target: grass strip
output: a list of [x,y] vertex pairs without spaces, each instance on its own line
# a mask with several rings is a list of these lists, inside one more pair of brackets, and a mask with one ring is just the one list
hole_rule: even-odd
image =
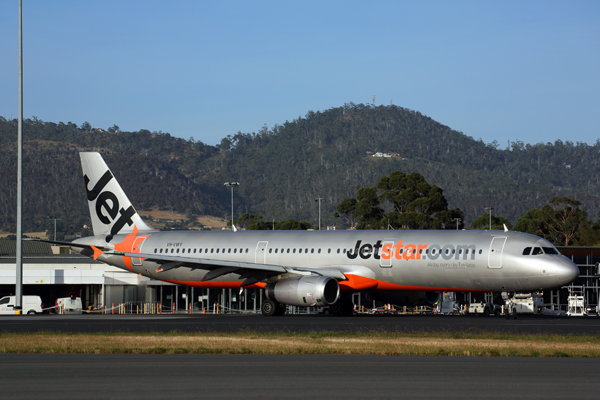
[[414,334],[379,332],[360,333],[318,332],[297,333],[289,332],[275,333],[249,332],[227,334],[219,333],[111,333],[77,334],[44,332],[23,334],[7,333],[0,334],[0,353],[139,354],[361,354],[394,355],[477,356],[512,357],[600,357],[600,337],[592,336],[525,335],[458,333],[428,333]]

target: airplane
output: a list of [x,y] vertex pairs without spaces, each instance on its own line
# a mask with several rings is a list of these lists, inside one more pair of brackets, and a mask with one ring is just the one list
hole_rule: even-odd
[[99,153],[82,151],[80,155],[94,236],[80,238],[65,244],[94,259],[153,279],[200,288],[262,288],[266,296],[260,310],[264,316],[279,316],[285,313],[287,305],[306,307],[330,307],[334,314],[349,315],[354,308],[349,295],[358,292],[368,292],[371,298],[402,306],[432,305],[442,291],[474,292],[521,292],[538,291],[567,285],[579,276],[579,270],[573,262],[560,254],[548,240],[529,234],[504,230],[369,230],[331,231],[246,231],[234,229],[226,231],[158,231],[145,224]]

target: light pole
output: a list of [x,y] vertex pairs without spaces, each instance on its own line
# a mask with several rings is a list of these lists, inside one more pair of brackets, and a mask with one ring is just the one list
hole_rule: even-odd
[[[48,219],[53,219],[54,221],[54,241],[56,241],[56,235],[57,225],[56,223],[57,219],[61,219],[62,218],[57,218],[54,216],[48,216]],[[54,243],[53,245],[55,245]]]
[[319,218],[318,227],[320,231],[321,229],[321,200],[323,200],[323,198],[320,198],[320,197],[314,200],[319,203]]
[[234,225],[233,206],[233,191],[234,187],[238,186],[241,184],[238,182],[228,182],[224,183],[224,186],[231,187],[231,220],[232,230],[234,230]]
[[492,224],[491,222],[492,216],[492,210],[495,208],[493,207],[485,207],[486,210],[490,209],[489,210],[489,230],[493,229],[492,228]]
[[459,222],[463,221],[462,220],[461,218],[455,218],[452,220],[456,221],[456,230],[459,230]]

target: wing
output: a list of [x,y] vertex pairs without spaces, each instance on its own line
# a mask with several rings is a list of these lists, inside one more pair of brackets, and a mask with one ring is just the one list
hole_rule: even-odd
[[115,254],[127,257],[141,258],[145,260],[155,262],[161,265],[156,272],[161,272],[183,267],[194,269],[201,269],[210,271],[201,279],[204,281],[212,280],[226,274],[232,273],[239,274],[241,279],[245,280],[241,286],[247,286],[267,279],[273,276],[285,274],[296,275],[317,275],[330,276],[339,280],[346,280],[346,278],[340,270],[325,267],[321,268],[304,268],[286,267],[279,265],[266,264],[219,260],[155,254],[123,252],[125,253],[111,253],[106,254]]

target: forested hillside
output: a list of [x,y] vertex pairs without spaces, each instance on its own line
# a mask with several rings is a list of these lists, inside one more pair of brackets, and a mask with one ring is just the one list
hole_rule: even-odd
[[[364,186],[375,186],[381,177],[394,171],[419,172],[429,183],[442,188],[451,208],[463,209],[467,224],[483,213],[486,206],[494,206],[494,214],[503,215],[513,222],[532,208],[542,207],[552,196],[566,196],[580,200],[589,217],[596,220],[599,208],[600,141],[593,144],[562,142],[533,144],[511,143],[509,148],[500,148],[497,143],[486,144],[440,124],[421,113],[395,106],[356,105],[352,103],[321,112],[310,112],[304,117],[252,133],[238,133],[224,138],[219,146],[211,146],[198,142],[173,137],[167,133],[147,131],[122,132],[115,126],[106,131],[83,124],[43,122],[34,118],[25,121],[24,172],[25,230],[42,230],[46,228],[49,215],[87,217],[87,208],[77,151],[100,151],[135,205],[140,209],[162,208],[193,214],[206,214],[227,217],[230,209],[230,191],[222,184],[233,179],[242,185],[235,189],[236,217],[245,212],[262,215],[266,221],[287,219],[306,220],[316,225],[318,216],[317,197],[322,197],[322,225],[339,225],[343,221],[334,217],[336,205],[345,198],[355,196],[357,189]],[[17,121],[0,118],[0,143],[2,150],[0,161],[0,230],[14,230]],[[378,151],[392,157],[372,157]]]

